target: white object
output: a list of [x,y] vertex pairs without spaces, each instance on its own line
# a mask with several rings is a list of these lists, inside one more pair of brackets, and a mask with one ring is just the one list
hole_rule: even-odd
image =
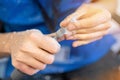
[[76,16],[72,18],[71,21],[72,22],[77,22],[77,17]]
[[118,53],[120,49],[120,26],[116,21],[112,20],[111,23],[112,26],[109,32],[111,33],[109,34],[112,34],[116,40],[116,43],[112,46],[111,50],[115,53]]
[[62,46],[60,50],[56,55],[55,53],[55,61],[62,62],[64,63],[65,62],[69,60],[70,56],[70,47],[68,46]]
[[116,13],[119,17],[120,15],[120,0],[117,0],[117,4]]
[[72,33],[65,28],[61,27],[60,29],[55,32],[56,34],[54,37],[56,40],[60,38],[65,34],[69,34]]

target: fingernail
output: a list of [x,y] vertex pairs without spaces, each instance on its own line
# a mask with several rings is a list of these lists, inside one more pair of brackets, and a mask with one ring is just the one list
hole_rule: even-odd
[[73,47],[78,47],[78,45],[73,43]]
[[61,27],[65,27],[66,25],[66,24],[63,20],[60,24]]
[[67,35],[69,34],[65,35],[65,39],[68,40],[68,38],[72,35]]
[[77,22],[77,16],[74,16],[71,20],[71,22]]
[[71,36],[66,39],[68,40],[73,40],[74,38],[75,37]]
[[72,31],[72,35],[75,35],[76,33],[76,31]]

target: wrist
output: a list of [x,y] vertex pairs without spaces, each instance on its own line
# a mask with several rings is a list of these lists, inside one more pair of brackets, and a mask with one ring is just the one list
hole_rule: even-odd
[[8,33],[6,36],[6,40],[2,43],[4,43],[4,52],[8,54],[11,54],[11,50],[10,49],[13,44],[13,40],[14,38],[15,32],[11,33]]

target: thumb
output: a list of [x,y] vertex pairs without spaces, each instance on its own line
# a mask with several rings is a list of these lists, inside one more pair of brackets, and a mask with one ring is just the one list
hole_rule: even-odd
[[50,34],[45,35],[51,37],[57,36],[56,35],[56,33],[52,33]]
[[73,13],[65,18],[60,24],[61,27],[67,27],[68,26],[70,22],[74,22],[79,19],[86,14],[87,10],[86,12],[86,9],[82,8],[80,8]]

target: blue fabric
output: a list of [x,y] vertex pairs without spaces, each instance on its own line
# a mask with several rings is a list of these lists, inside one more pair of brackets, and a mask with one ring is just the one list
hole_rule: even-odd
[[[0,0],[0,20],[4,22],[5,23],[5,27],[6,32],[21,31],[23,31],[29,29],[37,29],[41,30],[44,34],[46,34],[50,33],[50,31],[46,25],[41,13],[41,11],[35,1],[37,0]],[[75,48],[72,47],[71,44],[74,41],[63,41],[59,43],[63,46],[61,47],[68,46],[69,46],[71,50],[70,52],[70,56],[67,61],[62,62],[56,61],[51,65],[48,65],[46,69],[42,71],[38,72],[42,74],[51,73],[60,73],[75,70],[75,69],[83,67],[96,61],[103,57],[110,49],[110,48],[115,41],[113,37],[111,35],[107,35],[102,39],[92,43],[82,46]],[[39,3],[43,6],[47,13],[50,18],[54,18],[55,15],[57,15],[53,13],[53,10],[51,5],[53,5],[60,14],[56,20],[57,23],[56,28],[57,29],[59,28],[59,24],[61,20],[71,13],[84,2],[88,2],[90,0],[39,0]],[[6,71],[6,76],[9,77],[14,68],[13,67],[11,64],[11,58],[8,62],[8,65]]]

